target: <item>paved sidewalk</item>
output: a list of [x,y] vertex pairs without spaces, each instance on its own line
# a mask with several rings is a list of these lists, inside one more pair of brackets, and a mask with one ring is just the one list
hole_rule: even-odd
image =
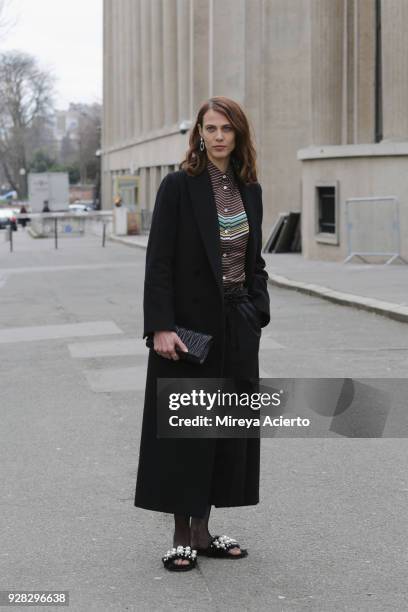
[[[312,295],[343,305],[366,310],[397,320],[408,323],[408,266],[401,264],[384,265],[378,264],[348,263],[307,260],[300,254],[294,253],[285,254],[263,254],[266,262],[270,284]],[[147,245],[148,235],[122,237],[112,236],[112,240],[134,247],[145,249]]]
[[[55,251],[52,239],[36,240],[19,230],[14,238],[15,250],[10,254],[7,242],[0,243],[0,349],[4,353],[0,370],[0,460],[2,475],[0,572],[2,588],[57,589],[70,591],[70,612],[181,612],[236,612],[407,612],[408,606],[406,583],[408,516],[407,510],[408,460],[403,424],[396,438],[389,437],[392,411],[404,408],[404,397],[398,393],[380,413],[374,402],[374,420],[383,422],[383,438],[357,438],[335,432],[329,418],[321,438],[289,437],[283,430],[261,441],[260,503],[254,506],[212,509],[210,530],[235,536],[250,552],[244,561],[199,559],[199,570],[180,575],[165,571],[160,559],[171,543],[173,516],[133,507],[148,355],[143,339],[143,303],[144,251],[109,242],[104,249],[99,236],[64,237]],[[345,378],[365,380],[367,391],[384,388],[394,391],[394,379],[407,379],[408,329],[400,323],[348,309],[271,286],[273,304],[271,324],[261,333],[260,370],[262,378]],[[346,394],[358,410],[349,413],[355,425],[360,426],[357,386]],[[339,398],[332,396],[329,403],[334,410]],[[42,612],[63,612],[54,605]],[[272,268],[280,258],[270,257]]]

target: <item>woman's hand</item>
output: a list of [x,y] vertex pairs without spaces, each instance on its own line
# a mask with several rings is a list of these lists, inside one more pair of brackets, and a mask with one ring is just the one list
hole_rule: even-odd
[[189,352],[186,346],[179,337],[176,332],[172,331],[156,331],[153,336],[154,344],[154,349],[156,353],[165,358],[175,360],[179,360],[180,358],[176,351],[176,347],[178,347],[185,352]]

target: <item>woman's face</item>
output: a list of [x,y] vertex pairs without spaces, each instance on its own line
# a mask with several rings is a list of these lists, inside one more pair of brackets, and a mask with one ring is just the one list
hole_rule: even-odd
[[235,133],[232,125],[224,114],[214,110],[210,109],[205,114],[203,118],[203,128],[199,125],[199,131],[204,140],[207,154],[211,161],[216,160],[221,160],[229,157],[235,146]]

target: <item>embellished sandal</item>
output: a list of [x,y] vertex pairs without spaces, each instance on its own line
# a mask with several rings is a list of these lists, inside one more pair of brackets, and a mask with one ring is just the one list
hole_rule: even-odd
[[[211,538],[211,541],[208,547],[204,549],[197,549],[197,553],[200,555],[204,555],[210,557],[222,558],[239,559],[248,556],[248,552],[246,549],[242,549],[239,544],[236,540],[226,535],[220,536],[215,536]],[[233,547],[237,547],[241,549],[240,554],[232,554],[228,551]]]
[[[165,568],[170,571],[188,571],[196,567],[197,559],[197,550],[193,549],[189,546],[182,547],[184,546],[179,545],[167,551],[166,555],[162,559]],[[188,560],[190,562],[187,564],[176,564],[174,561],[178,559]]]

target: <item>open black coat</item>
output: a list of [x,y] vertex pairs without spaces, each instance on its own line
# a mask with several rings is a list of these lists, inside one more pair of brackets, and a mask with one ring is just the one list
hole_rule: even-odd
[[[212,335],[215,341],[204,364],[199,366],[182,361],[175,361],[162,358],[151,349],[149,353],[141,440],[135,499],[135,506],[163,512],[201,516],[206,506],[212,481],[216,439],[173,439],[156,437],[156,378],[222,377],[225,341],[225,329],[221,253],[218,216],[209,173],[206,168],[199,176],[190,176],[183,170],[170,173],[162,180],[156,198],[146,255],[146,267],[144,291],[144,325],[143,338],[157,330],[172,330],[175,324]],[[250,297],[257,309],[263,327],[269,323],[270,316],[265,263],[261,255],[262,239],[262,191],[259,183],[245,184],[236,178],[249,223],[249,234],[245,265],[246,281]],[[241,487],[237,481],[219,505],[231,506],[257,503],[258,487]],[[237,461],[247,462],[248,458],[236,457]],[[259,456],[257,472],[253,479],[259,478]]]

